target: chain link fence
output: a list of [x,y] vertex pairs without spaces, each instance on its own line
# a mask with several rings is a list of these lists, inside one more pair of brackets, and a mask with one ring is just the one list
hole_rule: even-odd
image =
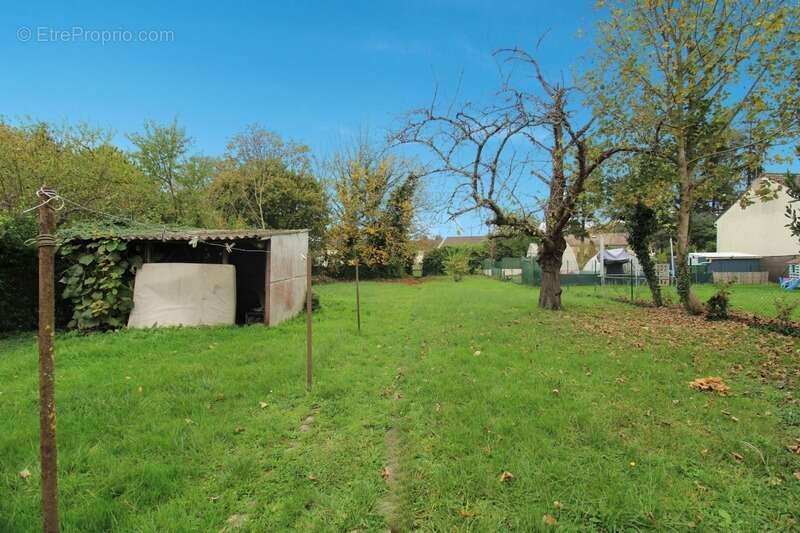
[[[727,291],[731,311],[777,320],[800,322],[800,281],[788,283],[789,277],[782,279],[783,285],[797,288],[783,288],[780,282],[752,282],[753,278],[746,273],[735,276],[715,276],[706,265],[692,265],[690,269],[692,289],[699,300],[704,303],[722,289]],[[602,275],[592,272],[561,274],[561,284],[565,294],[591,295],[600,297],[637,302],[650,302],[652,298],[645,276],[638,272]],[[482,263],[483,274],[494,279],[531,287],[539,287],[541,283],[541,269],[534,258],[512,258],[488,259]],[[679,300],[673,276],[668,276],[662,284],[661,290],[665,303],[677,305]]]

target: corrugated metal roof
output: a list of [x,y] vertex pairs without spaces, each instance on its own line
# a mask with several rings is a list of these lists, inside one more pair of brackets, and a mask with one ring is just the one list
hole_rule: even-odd
[[205,241],[225,241],[246,239],[267,240],[272,236],[299,233],[308,233],[306,229],[295,230],[253,229],[230,230],[226,229],[204,229],[200,228],[182,229],[171,229],[167,228],[159,229],[147,228],[146,230],[139,228],[117,228],[113,229],[101,229],[84,231],[69,235],[66,240],[92,240],[102,238],[117,238],[127,241],[190,241],[196,238]]

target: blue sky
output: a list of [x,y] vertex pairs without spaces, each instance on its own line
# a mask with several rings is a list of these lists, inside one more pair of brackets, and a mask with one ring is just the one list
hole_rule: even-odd
[[[429,103],[435,86],[445,93],[455,90],[461,78],[460,95],[476,100],[496,88],[497,70],[491,52],[498,47],[532,46],[545,31],[549,35],[540,50],[544,68],[552,73],[567,72],[591,45],[590,33],[595,15],[591,1],[504,2],[439,0],[435,1],[312,2],[308,1],[256,2],[20,2],[5,6],[0,29],[0,62],[4,75],[0,90],[0,114],[10,121],[27,118],[55,123],[86,122],[117,131],[115,142],[126,147],[125,134],[140,130],[145,119],[167,122],[176,117],[194,139],[196,152],[219,156],[224,150],[227,138],[252,122],[309,145],[318,157],[325,157],[358,131],[368,129],[377,136],[400,123],[403,112]],[[457,225],[446,224],[436,228],[443,233],[483,231],[474,218]],[[140,31],[168,31],[172,36],[159,43],[137,38]],[[101,32],[130,31],[133,38],[116,38],[116,42],[101,43]],[[65,30],[67,38],[54,35]]]

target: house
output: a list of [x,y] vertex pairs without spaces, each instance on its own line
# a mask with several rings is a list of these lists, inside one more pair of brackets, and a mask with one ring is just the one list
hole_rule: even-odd
[[136,273],[134,281],[134,305],[128,323],[129,327],[142,327],[182,325],[241,324],[258,321],[268,325],[276,325],[292,317],[302,310],[306,293],[306,264],[308,252],[308,230],[232,230],[145,228],[130,227],[87,231],[67,236],[66,242],[83,243],[113,238],[128,242],[127,250],[142,257],[143,263]]
[[[607,249],[616,248],[625,248],[628,243],[626,233],[595,233],[582,238],[571,235],[565,236],[566,246],[562,259],[561,274],[575,274],[586,270],[587,263],[596,257],[601,245]],[[539,246],[535,243],[530,243],[526,257],[536,258]]]
[[760,258],[761,268],[769,273],[769,280],[775,281],[784,274],[788,261],[800,255],[800,244],[786,226],[788,221],[785,215],[786,208],[792,200],[785,189],[786,174],[765,173],[753,183],[747,193],[751,195],[762,187],[767,186],[774,191],[774,198],[764,201],[757,198],[749,205],[743,206],[741,201],[734,204],[719,217],[716,222],[717,237],[716,248],[718,252],[751,254]]

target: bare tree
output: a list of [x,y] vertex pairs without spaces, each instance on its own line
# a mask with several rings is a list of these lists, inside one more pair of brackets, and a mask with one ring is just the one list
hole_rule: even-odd
[[[594,117],[587,118],[579,127],[575,125],[576,110],[569,105],[569,99],[577,89],[545,78],[536,59],[524,51],[516,48],[497,52],[508,64],[521,65],[533,76],[526,78],[531,87],[516,88],[512,76],[505,77],[495,102],[481,107],[467,102],[440,109],[435,96],[430,107],[412,111],[404,127],[393,135],[394,143],[422,145],[433,155],[433,163],[426,174],[444,176],[453,180],[449,212],[451,220],[473,210],[489,214],[488,222],[502,230],[509,230],[529,236],[539,242],[538,261],[543,273],[539,301],[540,308],[556,310],[561,308],[560,271],[563,253],[566,247],[565,232],[587,181],[605,161],[625,148],[601,148],[594,142]],[[535,193],[543,188],[536,181],[544,185],[544,196]]]

